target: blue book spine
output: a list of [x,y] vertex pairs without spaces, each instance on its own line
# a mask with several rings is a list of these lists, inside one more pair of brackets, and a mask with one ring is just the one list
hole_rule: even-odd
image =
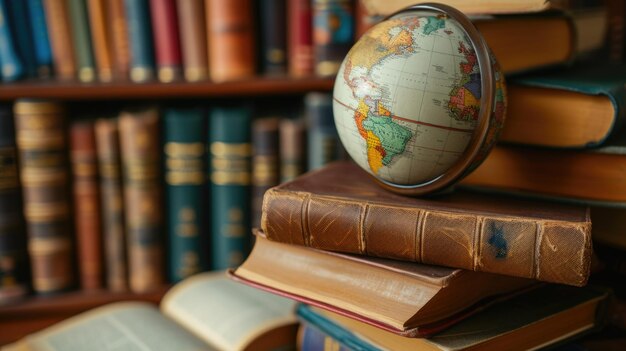
[[15,47],[19,57],[23,64],[24,68],[24,72],[27,77],[36,77],[37,73],[37,67],[35,55],[34,43],[29,22],[28,2],[23,1],[6,1],[7,9],[10,17],[8,21],[15,43]]
[[51,75],[53,63],[52,51],[51,50],[46,21],[42,0],[27,0],[30,19],[29,23],[31,27],[31,33],[34,46],[35,59],[37,67],[37,72],[38,76],[43,78],[48,77]]
[[131,57],[130,72],[131,81],[140,82],[149,80],[154,77],[155,67],[154,54],[151,29],[149,5],[147,0],[125,0],[126,13],[128,22],[129,40]]
[[13,81],[18,79],[24,74],[24,67],[18,55],[13,37],[11,35],[11,30],[8,21],[10,17],[8,11],[7,0],[0,0],[0,68],[2,80],[7,81]]
[[251,239],[250,217],[251,165],[251,111],[245,108],[216,108],[211,111],[209,127],[209,157],[211,184],[211,221],[212,269],[223,269],[237,266],[243,262],[249,250]]
[[311,325],[307,323],[302,323],[301,328],[298,349],[302,351],[327,351],[331,350],[336,351],[349,351],[351,350],[342,345],[335,339]]
[[164,112],[164,152],[166,157],[165,168],[166,194],[167,198],[166,205],[167,223],[169,242],[169,281],[177,282],[189,276],[202,271],[208,270],[208,232],[205,226],[205,208],[204,203],[206,199],[205,190],[206,168],[204,164],[206,157],[205,115],[202,109],[169,109]]

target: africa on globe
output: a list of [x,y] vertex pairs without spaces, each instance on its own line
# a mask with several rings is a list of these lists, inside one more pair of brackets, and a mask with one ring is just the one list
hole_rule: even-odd
[[374,26],[357,41],[344,60],[335,81],[333,107],[335,122],[342,143],[355,162],[370,173],[387,188],[404,194],[419,195],[443,189],[453,184],[479,165],[491,149],[504,122],[506,96],[502,74],[483,39],[467,18],[455,9],[443,5],[423,4],[405,9]]

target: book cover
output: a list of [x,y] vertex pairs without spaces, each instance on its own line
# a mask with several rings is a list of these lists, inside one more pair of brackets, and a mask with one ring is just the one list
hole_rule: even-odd
[[150,0],[150,12],[152,20],[152,29],[155,48],[155,58],[157,69],[157,74],[159,81],[167,83],[176,80],[182,76],[182,60],[178,27],[178,22],[176,5],[174,0]]
[[311,0],[289,0],[287,6],[288,15],[287,24],[287,34],[288,40],[287,47],[289,55],[288,64],[288,70],[290,75],[297,77],[312,75],[314,71],[313,58],[313,38]]
[[354,3],[350,0],[314,0],[312,3],[313,39],[314,67],[316,74],[322,76],[332,76],[336,74],[345,56],[349,51],[354,40]]
[[32,33],[32,29],[29,23],[30,19],[27,1],[6,1],[9,16],[7,20],[12,33],[16,50],[24,68],[24,76],[31,78],[37,77],[37,64],[35,55],[35,51]]
[[114,118],[100,118],[95,123],[95,131],[100,182],[102,218],[102,231],[104,251],[104,257],[106,276],[106,287],[112,291],[128,291],[128,279],[126,237],[124,215],[123,180],[122,175],[119,130],[118,120]]
[[77,70],[76,55],[75,49],[73,43],[73,38],[74,34],[71,28],[69,14],[68,3],[56,0],[43,0],[48,31],[52,51],[55,77],[64,80],[71,80],[75,78]]
[[12,35],[8,19],[10,18],[7,4],[7,0],[2,0],[0,3],[0,77],[5,81],[13,81],[19,79],[24,72],[25,68],[18,54],[15,41]]
[[93,121],[78,121],[71,122],[70,129],[70,153],[71,169],[73,177],[72,182],[74,202],[75,206],[74,216],[76,236],[79,277],[81,287],[85,290],[97,290],[103,288],[103,281],[104,269],[103,265],[100,199],[95,134]]
[[155,77],[153,38],[151,29],[150,12],[148,0],[125,0],[125,7],[128,24],[128,39],[130,47],[130,79],[135,82],[145,82]]
[[340,141],[334,120],[332,106],[332,96],[327,93],[308,93],[305,97],[305,104],[307,124],[307,150],[308,154],[307,161],[309,170],[313,170],[321,167],[333,161],[343,159],[347,156]]
[[207,0],[206,5],[206,13],[208,48],[209,66],[209,74],[211,79],[217,82],[250,78],[255,74],[255,54],[253,5],[251,0]]
[[110,0],[106,2],[110,24],[108,27],[111,40],[111,47],[113,59],[113,74],[115,78],[126,80],[129,78],[130,63],[130,47],[128,22],[126,12],[124,5],[124,0]]
[[44,10],[42,0],[28,0],[29,24],[31,28],[32,39],[34,43],[34,49],[37,68],[37,75],[41,78],[49,78],[52,73],[52,54]]
[[32,273],[32,284],[35,292],[44,294],[66,290],[74,285],[74,266],[72,246],[73,235],[70,218],[71,212],[67,153],[68,145],[66,138],[65,111],[64,106],[56,102],[45,100],[32,100],[25,99],[17,101],[14,105],[17,144],[20,163],[20,180],[23,187],[23,201],[28,239],[28,244]]
[[370,175],[351,162],[338,162],[269,190],[265,195],[262,229],[270,240],[313,247],[319,249],[433,264],[478,271],[503,274],[580,286],[585,285],[588,279],[591,259],[591,224],[587,207],[493,196],[456,191],[448,195],[429,198],[414,198],[397,195],[386,191],[373,180]]
[[252,227],[258,228],[260,224],[262,210],[263,196],[268,189],[279,184],[279,118],[275,117],[262,118],[255,119],[252,124],[252,204],[251,208],[252,212]]
[[9,302],[26,294],[29,290],[29,267],[26,246],[26,235],[22,211],[22,203],[18,172],[17,153],[15,141],[15,127],[10,105],[0,105],[0,263],[0,305]]
[[76,51],[76,57],[78,73],[78,78],[83,82],[90,82],[96,80],[96,66],[92,46],[91,29],[89,25],[89,19],[87,11],[87,4],[86,0],[68,0],[69,20],[70,18],[73,34],[73,45]]
[[100,81],[107,82],[113,80],[113,57],[111,31],[110,29],[111,23],[111,15],[108,10],[108,7],[105,0],[87,0],[87,5],[89,17],[89,22],[92,45],[97,71],[97,76]]
[[119,122],[120,146],[122,161],[122,172],[124,179],[124,204],[127,240],[129,285],[132,292],[145,292],[159,288],[164,284],[165,269],[163,239],[163,209],[162,186],[160,163],[161,148],[160,133],[160,119],[158,111],[155,107],[125,111],[121,113]]
[[260,36],[260,50],[261,72],[268,74],[284,74],[287,70],[286,27],[287,16],[286,9],[286,0],[261,0],[259,4],[259,17],[261,33]]
[[626,88],[623,83],[626,72],[626,65],[610,65],[605,62],[594,62],[593,64],[577,65],[566,69],[549,71],[515,77],[507,81],[508,99],[507,119],[501,135],[502,141],[531,145],[572,148],[588,148],[600,146],[622,130],[626,116]]
[[207,37],[206,30],[205,9],[203,0],[190,0],[188,1],[177,1],[178,19],[181,49],[182,53],[184,68],[184,76],[186,80],[191,82],[205,80],[208,76]]
[[164,149],[165,159],[166,205],[169,259],[169,281],[177,282],[194,274],[208,269],[209,257],[208,234],[206,217],[207,209],[205,205],[207,194],[205,187],[206,169],[205,163],[206,157],[206,119],[205,112],[199,108],[171,108],[164,111]]
[[244,107],[227,107],[223,108],[215,108],[210,111],[208,131],[208,157],[209,173],[211,181],[210,189],[211,247],[211,269],[223,269],[236,266],[242,263],[249,251],[251,238],[250,230],[251,152],[251,126],[252,120],[251,111]]
[[285,118],[280,121],[279,128],[279,148],[280,170],[280,181],[283,182],[291,180],[300,175],[306,171],[306,154],[307,150],[306,141],[306,128],[304,118]]

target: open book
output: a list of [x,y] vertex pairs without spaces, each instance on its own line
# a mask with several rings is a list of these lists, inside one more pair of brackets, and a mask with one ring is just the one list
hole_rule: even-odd
[[64,321],[3,348],[2,351],[47,351],[62,350],[66,351],[143,350],[157,351],[242,350],[295,349],[297,323],[294,313],[295,306],[293,301],[231,281],[221,272],[201,274],[188,279],[172,288],[164,297],[159,308],[145,302],[127,302],[115,303],[100,307]]

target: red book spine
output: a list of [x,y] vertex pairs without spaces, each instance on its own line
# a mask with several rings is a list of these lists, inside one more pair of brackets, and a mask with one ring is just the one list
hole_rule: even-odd
[[155,47],[155,54],[159,80],[163,82],[171,82],[181,76],[182,58],[179,39],[176,6],[174,0],[150,0],[150,7]]
[[312,34],[312,20],[311,3],[307,0],[290,0],[288,3],[288,46],[289,58],[288,62],[289,74],[295,76],[304,76],[313,74],[313,57]]

